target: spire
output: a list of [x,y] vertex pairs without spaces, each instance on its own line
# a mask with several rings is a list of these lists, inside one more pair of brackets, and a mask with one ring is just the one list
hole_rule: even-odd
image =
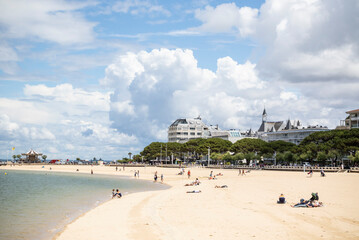
[[266,122],[267,120],[267,115],[265,107],[264,108],[262,115],[262,122]]
[[289,130],[292,129],[291,123],[289,118],[288,120],[285,128],[285,130]]

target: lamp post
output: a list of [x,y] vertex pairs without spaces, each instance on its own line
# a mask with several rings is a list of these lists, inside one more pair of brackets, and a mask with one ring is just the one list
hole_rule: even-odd
[[162,145],[161,143],[160,154],[160,162],[162,165]]
[[208,168],[210,164],[210,147],[208,147]]

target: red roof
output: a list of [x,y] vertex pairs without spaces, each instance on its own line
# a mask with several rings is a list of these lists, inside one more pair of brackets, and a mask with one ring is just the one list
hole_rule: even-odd
[[358,113],[359,111],[359,109],[354,110],[348,111],[345,113],[349,114],[354,113]]

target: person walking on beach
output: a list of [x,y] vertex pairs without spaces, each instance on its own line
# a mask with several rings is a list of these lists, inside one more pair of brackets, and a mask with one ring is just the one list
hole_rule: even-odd
[[137,172],[137,178],[139,178],[139,169]]
[[191,173],[189,169],[187,173],[188,174],[188,178],[190,178]]
[[116,171],[118,171],[118,167],[116,165]]
[[164,177],[162,173],[161,176],[161,183],[163,183]]
[[154,175],[154,181],[157,182],[157,170]]
[[93,174],[93,170],[91,168],[91,174]]
[[210,179],[213,175],[213,171],[211,171],[210,174]]

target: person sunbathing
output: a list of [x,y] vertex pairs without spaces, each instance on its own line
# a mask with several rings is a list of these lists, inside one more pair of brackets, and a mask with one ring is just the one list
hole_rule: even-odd
[[193,190],[192,191],[188,191],[185,193],[201,193],[201,190]]
[[193,186],[194,185],[193,181],[192,183],[188,183],[183,186]]
[[300,199],[300,202],[294,205],[292,205],[290,206],[296,208],[301,207],[308,207],[308,205],[309,201],[305,201],[304,199]]
[[215,188],[228,188],[228,186],[226,185],[219,186],[217,185],[216,184]]

